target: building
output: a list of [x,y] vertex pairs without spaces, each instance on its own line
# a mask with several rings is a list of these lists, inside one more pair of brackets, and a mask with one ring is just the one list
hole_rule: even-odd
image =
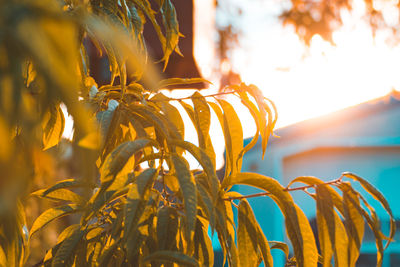
[[[265,160],[261,161],[261,144],[256,145],[244,158],[242,172],[255,172],[275,178],[285,187],[295,177],[307,175],[314,176],[327,181],[338,178],[345,171],[353,172],[366,179],[377,187],[387,199],[396,218],[400,218],[400,101],[394,93],[388,96],[352,107],[321,117],[305,121],[280,129],[275,132],[281,138],[271,138],[267,150]],[[278,207],[267,197],[260,197],[249,200],[264,232],[269,240],[285,240],[284,222]],[[374,237],[371,231],[366,231],[361,250],[361,254],[357,266],[375,266],[376,259]],[[385,252],[383,266],[400,266],[400,231],[396,232],[395,240]],[[315,203],[313,199],[302,192],[292,192],[293,198],[311,220],[315,217]],[[384,233],[389,233],[389,218],[381,206],[366,193],[368,202],[373,203],[379,216],[385,219],[381,221]],[[238,186],[234,189],[245,195],[259,191],[245,186]],[[281,255],[278,251],[276,255],[277,266],[283,266]]]

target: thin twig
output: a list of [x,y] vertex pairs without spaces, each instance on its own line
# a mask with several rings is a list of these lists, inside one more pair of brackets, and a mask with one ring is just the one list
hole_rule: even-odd
[[[260,192],[262,193],[258,193],[244,196],[240,196],[223,198],[223,200],[227,201],[238,200],[244,199],[270,195],[272,193],[266,192]],[[290,192],[291,191],[304,191],[309,188],[312,188],[318,185],[319,184],[313,184],[315,185],[310,185],[292,188],[285,188],[282,190]],[[342,181],[342,177],[339,178],[332,181],[330,181],[323,183],[324,185],[337,184],[341,183]]]
[[190,99],[194,99],[204,97],[213,97],[217,96],[230,94],[234,94],[236,91],[232,91],[228,92],[223,92],[207,95],[196,97],[191,96],[187,97],[179,98],[169,98],[165,100],[159,99],[161,100],[147,100],[153,102],[171,101],[180,101]]

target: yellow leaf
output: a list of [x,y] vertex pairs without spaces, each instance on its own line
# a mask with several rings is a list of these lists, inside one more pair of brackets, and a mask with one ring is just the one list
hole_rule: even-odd
[[39,230],[52,221],[56,219],[74,212],[77,212],[79,206],[75,204],[69,204],[67,205],[49,209],[42,213],[34,222],[30,231],[30,236],[32,236],[35,232]]
[[78,145],[84,148],[86,148],[95,150],[100,148],[101,144],[101,136],[99,132],[95,131],[93,131],[88,134],[80,140],[79,139]]
[[318,257],[318,253],[315,242],[314,236],[308,221],[302,210],[295,205],[291,196],[275,179],[254,173],[239,173],[233,177],[227,186],[230,186],[234,184],[243,184],[253,186],[264,190],[270,193],[270,197],[276,202],[285,217],[286,228],[289,238],[293,244],[294,252],[297,261],[300,266],[317,266]]
[[58,144],[62,137],[63,131],[64,131],[65,121],[64,115],[59,105],[55,105],[57,106],[52,106],[44,118],[43,129],[43,138],[44,150],[48,149]]

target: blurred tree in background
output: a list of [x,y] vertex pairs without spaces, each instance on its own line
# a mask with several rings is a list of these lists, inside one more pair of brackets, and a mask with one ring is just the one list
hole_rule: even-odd
[[[242,156],[261,139],[263,155],[277,119],[277,113],[273,102],[263,96],[257,86],[241,84],[228,86],[221,93],[202,95],[198,90],[191,96],[178,99],[166,96],[159,90],[176,85],[208,82],[200,78],[183,79],[179,78],[161,79],[150,63],[143,35],[144,24],[149,23],[154,28],[163,51],[162,61],[165,69],[172,53],[180,53],[178,43],[181,36],[174,6],[170,0],[149,1],[145,0],[77,0],[65,1],[43,0],[2,0],[0,4],[0,156],[0,266],[137,266],[212,266],[214,257],[208,230],[218,237],[226,260],[230,266],[258,266],[262,261],[267,266],[274,266],[270,249],[280,249],[286,254],[288,265],[317,266],[318,261],[329,267],[333,258],[337,266],[354,266],[358,257],[366,219],[376,238],[378,266],[382,263],[383,252],[392,240],[395,229],[390,207],[378,190],[357,175],[346,173],[336,180],[325,183],[314,177],[299,177],[293,181],[307,184],[300,187],[284,187],[272,178],[253,173],[241,173]],[[285,227],[295,255],[289,259],[289,244],[267,240],[256,220],[246,198],[255,196],[244,196],[230,190],[234,184],[244,184],[260,188],[277,203],[285,217]],[[109,84],[98,86],[93,78],[85,42],[92,42],[97,52],[107,54],[111,76]],[[217,177],[210,125],[212,112],[216,115],[223,131],[226,147],[225,172],[222,178]],[[307,218],[293,201],[289,191],[304,191],[316,199],[319,251]],[[345,178],[358,182],[381,203],[391,217],[391,229],[387,238],[381,231],[378,219],[373,209]],[[223,98],[227,93],[239,99],[253,117],[257,130],[251,142],[243,148],[242,125],[232,104]],[[184,140],[186,125],[177,106],[187,113],[197,133],[198,146]],[[65,110],[73,117],[74,132],[72,141],[61,140],[66,121]],[[70,218],[40,237],[43,242],[34,239],[44,226],[61,217]],[[186,158],[189,153],[199,162],[199,168],[190,168]],[[238,226],[234,222],[233,209],[238,209]],[[52,245],[48,252],[40,251],[41,247]],[[33,197],[51,201],[47,202],[34,202]]]

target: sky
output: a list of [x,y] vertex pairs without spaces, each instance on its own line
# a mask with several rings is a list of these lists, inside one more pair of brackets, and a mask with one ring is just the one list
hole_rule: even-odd
[[280,6],[274,1],[252,1],[247,2],[255,4],[248,7],[243,7],[244,11],[241,23],[244,30],[240,46],[234,52],[232,61],[233,69],[240,73],[244,82],[257,84],[267,97],[271,98],[277,104],[280,117],[278,127],[284,126],[370,100],[386,94],[400,86],[400,80],[397,73],[400,66],[400,51],[399,47],[394,48],[387,44],[388,36],[387,32],[378,33],[374,40],[370,28],[363,20],[363,1],[356,1],[355,11],[351,14],[342,12],[344,27],[332,34],[336,47],[325,41],[318,35],[313,37],[310,47],[306,48],[295,34],[293,28],[282,26],[277,19],[279,12],[274,6]]
[[[332,112],[386,95],[392,91],[400,89],[400,81],[398,72],[400,68],[400,46],[390,45],[390,33],[380,30],[374,39],[371,30],[363,18],[365,8],[363,0],[354,0],[354,9],[352,13],[342,12],[343,27],[333,33],[334,47],[317,35],[313,37],[310,47],[305,47],[295,33],[293,27],[285,27],[279,22],[278,17],[286,2],[275,0],[220,0],[222,8],[216,12],[212,8],[213,0],[201,0],[196,2],[195,11],[195,57],[203,76],[218,85],[218,76],[213,74],[213,65],[215,61],[215,46],[216,34],[211,30],[215,22],[221,25],[232,23],[242,31],[238,46],[232,51],[230,68],[241,75],[243,82],[255,84],[263,91],[264,95],[274,101],[278,109],[278,128]],[[384,18],[389,23],[398,23],[399,19],[398,11],[393,9],[391,1],[383,1],[374,7],[384,11]],[[254,135],[255,126],[246,127],[243,135],[247,137]],[[232,16],[231,8],[236,5],[243,11],[241,16]],[[242,116],[243,121],[247,118]]]
[[[215,23],[222,25],[232,23],[242,30],[239,45],[232,50],[230,68],[241,75],[243,82],[257,85],[269,99],[273,100],[277,107],[279,117],[276,128],[283,127],[332,112],[386,95],[393,90],[400,90],[400,81],[398,72],[400,68],[400,45],[395,46],[388,44],[390,34],[384,31],[378,32],[374,39],[369,27],[362,19],[364,8],[363,0],[354,0],[354,13],[342,12],[343,27],[333,33],[334,47],[317,35],[313,37],[310,47],[305,47],[295,33],[293,27],[284,27],[277,18],[286,2],[281,0],[219,0],[226,7],[217,12],[214,8],[214,0],[199,0],[195,2],[194,41],[194,55],[202,76],[215,84],[210,89],[201,92],[206,95],[215,92],[219,86],[219,75],[216,69],[216,32]],[[223,157],[224,147],[223,133],[213,112],[210,131],[217,158],[217,169],[224,165]],[[235,104],[235,109],[246,126],[243,130],[245,138],[253,136],[256,128],[254,124],[247,123],[251,118],[247,111],[239,104]],[[385,20],[390,23],[398,23],[399,18],[398,10],[391,9],[392,4],[390,0],[381,2],[388,4],[374,7],[384,10]],[[197,139],[195,130],[187,115],[180,106],[174,103],[180,110],[187,127],[185,139],[197,145]],[[73,120],[68,117],[64,137],[72,138]],[[185,92],[182,96],[182,89],[175,92],[164,92],[173,97],[187,97],[194,91]],[[241,7],[243,15],[232,17],[230,9],[235,5]],[[195,167],[199,164],[189,157],[190,166]]]

